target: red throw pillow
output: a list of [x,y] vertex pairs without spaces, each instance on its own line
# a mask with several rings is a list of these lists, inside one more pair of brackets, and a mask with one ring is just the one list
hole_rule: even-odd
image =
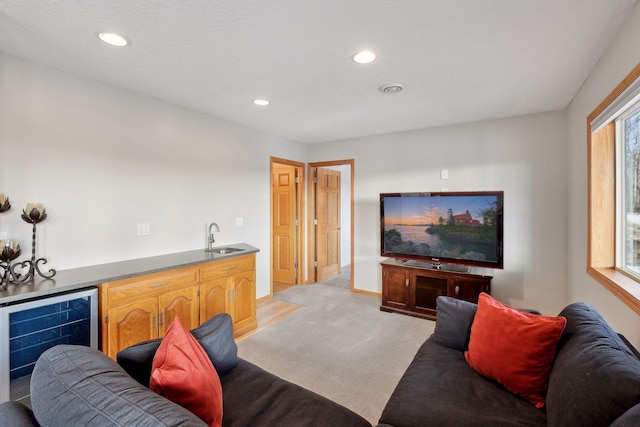
[[187,409],[199,417],[210,426],[221,426],[223,405],[221,382],[211,361],[202,347],[186,328],[181,323],[177,315],[166,333],[153,359],[150,383],[150,389]]
[[517,310],[503,304],[483,292],[479,298],[478,309],[472,325],[468,350],[465,353],[465,357],[470,366],[479,373],[498,382],[515,394],[527,399],[539,409],[544,406],[550,372],[555,355],[556,345],[566,325],[566,318],[535,315]]

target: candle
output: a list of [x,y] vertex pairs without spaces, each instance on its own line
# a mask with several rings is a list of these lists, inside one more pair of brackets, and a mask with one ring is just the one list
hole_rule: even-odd
[[14,240],[0,240],[0,258],[2,261],[9,262],[20,256],[21,250],[19,244]]
[[43,204],[37,203],[28,203],[26,207],[25,212],[28,217],[34,221],[38,221],[41,217],[43,214],[45,209],[44,208]]
[[26,212],[29,213],[35,208],[40,214],[44,209],[43,204],[37,203],[28,203],[26,208]]
[[9,200],[9,198],[4,193],[0,193],[0,213],[8,211],[11,207]]

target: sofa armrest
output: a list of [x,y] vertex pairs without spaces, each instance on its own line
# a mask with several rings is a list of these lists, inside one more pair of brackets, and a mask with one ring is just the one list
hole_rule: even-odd
[[617,335],[621,338],[621,339],[627,346],[632,353],[639,359],[640,359],[640,352],[628,341],[624,335],[620,334]]
[[0,425],[5,426],[35,427],[39,426],[32,411],[24,405],[15,401],[8,401],[0,404]]

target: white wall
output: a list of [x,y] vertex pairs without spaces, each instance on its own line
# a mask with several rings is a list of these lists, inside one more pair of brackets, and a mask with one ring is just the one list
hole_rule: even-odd
[[[51,267],[63,269],[200,248],[205,246],[205,225],[216,220],[223,230],[216,236],[219,244],[245,241],[261,249],[258,255],[258,298],[269,293],[269,156],[313,162],[350,158],[355,159],[355,286],[359,289],[380,292],[379,222],[379,192],[457,190],[505,190],[505,269],[483,271],[494,275],[493,294],[503,301],[556,314],[568,301],[585,301],[594,305],[613,326],[640,348],[640,323],[636,314],[586,274],[586,117],[640,60],[640,6],[635,11],[566,111],[378,136],[306,146],[51,69],[0,54],[0,190],[11,198],[13,210],[0,216],[0,231],[19,241],[27,255],[30,250],[31,227],[18,218],[27,201],[44,203],[50,216],[38,229],[38,255],[48,257]],[[136,223],[150,222],[152,235],[136,237]],[[448,168],[451,179],[441,182],[438,170]],[[235,228],[235,217],[244,217],[244,228]]]
[[616,331],[625,335],[636,347],[640,349],[640,323],[638,315],[615,297],[609,291],[586,274],[587,216],[587,149],[586,118],[640,61],[640,7],[636,6],[634,12],[573,100],[568,109],[568,179],[570,192],[569,203],[569,266],[570,301],[585,301],[593,305]]
[[[536,308],[548,314],[556,314],[567,302],[567,209],[565,112],[554,112],[485,122],[399,133],[310,145],[308,155],[309,162],[354,158],[355,179],[355,230],[354,255],[355,288],[380,293],[381,285],[379,215],[379,192],[438,191],[445,187],[452,191],[505,190],[505,261],[504,270],[481,269],[486,274],[493,275],[492,292],[498,299],[515,305]],[[449,180],[440,179],[440,169],[449,169]]]
[[[270,271],[269,226],[270,189],[269,184],[269,155],[300,161],[306,161],[306,146],[85,79],[8,56],[0,56],[0,190],[9,196],[13,209],[0,215],[0,231],[19,241],[27,258],[31,250],[31,227],[19,218],[27,202],[44,203],[49,216],[38,228],[38,255],[48,258],[50,266],[60,270],[115,261],[204,248],[206,223],[217,222],[222,230],[216,234],[216,244],[246,242],[262,250],[257,255],[257,297],[268,295]],[[137,223],[150,223],[151,236],[137,237]],[[235,217],[244,217],[244,227],[235,228]]]

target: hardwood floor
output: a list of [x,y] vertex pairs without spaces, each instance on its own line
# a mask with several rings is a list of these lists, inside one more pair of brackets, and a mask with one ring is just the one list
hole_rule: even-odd
[[270,299],[259,303],[256,308],[256,312],[258,327],[252,331],[237,338],[236,341],[240,341],[256,332],[261,330],[287,317],[303,307],[302,306],[285,302],[274,299]]
[[293,287],[298,285],[293,284],[289,284],[278,282],[273,282],[273,293],[275,294],[279,292],[281,292],[287,289]]

